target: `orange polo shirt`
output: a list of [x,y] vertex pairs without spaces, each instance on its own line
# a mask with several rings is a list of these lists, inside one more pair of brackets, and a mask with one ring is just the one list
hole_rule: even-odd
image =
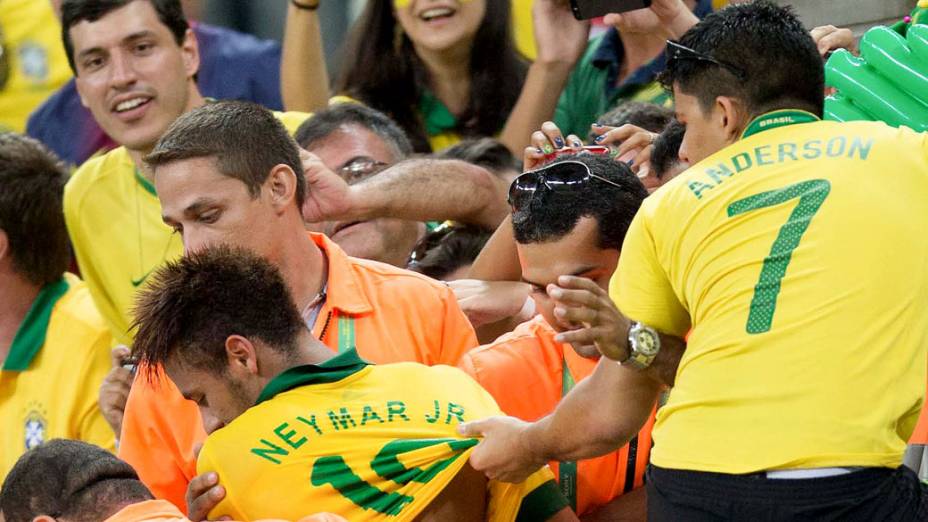
[[[381,263],[348,257],[336,244],[323,235],[310,233],[310,237],[328,258],[327,298],[312,329],[314,335],[334,350],[338,349],[340,336],[345,335],[340,318],[353,318],[355,333],[355,344],[361,357],[373,363],[418,362],[429,365],[442,364],[455,365],[464,353],[478,344],[472,327],[458,305],[453,293],[444,285],[426,277]],[[156,498],[168,500],[186,512],[185,496],[187,485],[196,474],[196,458],[193,450],[207,439],[196,403],[185,400],[169,378],[158,379],[153,385],[140,370],[128,397],[118,451],[119,457],[133,466],[141,479]]]
[[[150,500],[129,505],[105,520],[104,522],[192,522],[172,504],[163,500]],[[343,517],[327,513],[322,513],[301,518],[298,522],[346,522]],[[255,522],[287,522],[285,521],[267,519]]]
[[[472,350],[461,359],[459,367],[469,374],[491,394],[505,413],[529,422],[535,421],[553,412],[562,398],[563,360],[566,362],[574,381],[578,383],[592,374],[597,361],[581,357],[568,345],[555,342],[556,331],[539,315],[489,344]],[[577,465],[577,515],[583,515],[623,494],[643,486],[651,445],[651,431],[654,421],[653,413],[635,439],[615,452],[597,458],[579,461]],[[555,475],[559,474],[558,461],[548,463]]]

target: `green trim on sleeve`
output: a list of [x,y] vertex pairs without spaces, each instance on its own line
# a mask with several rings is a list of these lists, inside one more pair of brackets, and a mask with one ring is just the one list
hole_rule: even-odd
[[547,520],[565,508],[569,508],[569,503],[560,491],[556,481],[551,480],[540,485],[523,498],[516,518],[516,522],[535,522]]
[[62,278],[57,281],[46,285],[38,294],[18,329],[11,345],[9,353],[3,364],[2,371],[25,371],[44,345],[49,324],[54,306],[68,290],[70,285]]

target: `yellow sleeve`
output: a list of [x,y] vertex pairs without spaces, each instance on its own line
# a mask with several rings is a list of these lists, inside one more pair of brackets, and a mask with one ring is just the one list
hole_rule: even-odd
[[115,434],[99,410],[98,395],[97,391],[111,368],[110,352],[112,345],[112,338],[108,331],[100,331],[95,340],[90,339],[84,368],[82,370],[82,381],[78,389],[83,393],[82,401],[73,431],[78,439],[101,447],[115,454]]
[[291,136],[296,132],[300,125],[312,116],[312,114],[303,112],[293,111],[288,111],[286,112],[274,112],[275,116],[280,120]]
[[237,490],[236,486],[229,481],[231,473],[225,473],[218,463],[223,462],[223,460],[213,458],[215,444],[210,444],[209,439],[204,444],[198,456],[197,467],[197,475],[201,475],[208,472],[215,472],[219,478],[219,484],[223,486],[226,494],[222,501],[208,513],[208,520],[217,520],[224,516],[231,517],[232,520],[249,520],[245,512],[238,506]]
[[657,252],[655,237],[650,224],[653,219],[654,201],[646,201],[631,223],[622,247],[618,267],[610,282],[610,296],[622,313],[631,319],[648,325],[661,332],[682,337],[690,330],[690,316],[673,289],[665,268],[661,265]]

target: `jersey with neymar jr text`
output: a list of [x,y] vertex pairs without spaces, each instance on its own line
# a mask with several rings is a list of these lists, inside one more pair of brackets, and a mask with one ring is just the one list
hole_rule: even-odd
[[620,309],[633,319],[680,337],[693,327],[668,403],[658,412],[651,462],[660,467],[726,473],[838,466],[897,467],[917,419],[925,391],[928,337],[928,243],[924,237],[928,226],[928,136],[874,122],[828,123],[800,111],[778,111],[756,119],[738,142],[701,161],[646,200],[629,230],[610,292]]
[[[477,440],[460,438],[456,433],[458,423],[502,414],[490,395],[459,369],[443,366],[428,367],[413,362],[377,366],[367,364],[351,349],[320,365],[306,365],[287,370],[271,381],[262,393],[256,406],[209,436],[199,456],[198,473],[216,471],[227,497],[209,514],[212,520],[226,514],[239,521],[260,518],[298,519],[307,509],[333,513],[353,521],[380,520],[409,521],[420,515],[464,467]],[[488,483],[487,521],[546,520],[567,506],[549,469],[543,468],[521,484]]]

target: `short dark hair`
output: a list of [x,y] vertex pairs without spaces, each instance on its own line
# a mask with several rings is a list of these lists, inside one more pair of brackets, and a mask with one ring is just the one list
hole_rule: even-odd
[[356,103],[338,103],[317,112],[310,118],[301,124],[294,135],[296,142],[303,148],[308,150],[316,143],[324,140],[344,126],[355,125],[368,130],[376,135],[389,145],[393,150],[396,161],[403,159],[412,154],[413,149],[408,138],[403,130],[387,115],[375,109]]
[[674,118],[659,135],[655,138],[650,159],[651,168],[658,180],[662,178],[674,165],[680,164],[679,150],[686,130],[685,126]]
[[513,213],[512,220],[515,239],[520,244],[541,243],[558,240],[572,231],[583,216],[596,219],[599,230],[599,248],[620,250],[628,228],[641,203],[648,194],[641,182],[625,163],[616,161],[607,155],[582,153],[561,156],[551,164],[567,161],[577,161],[586,164],[592,173],[616,183],[619,187],[594,179],[572,190],[557,191],[542,189],[536,193],[531,202]]
[[224,375],[227,365],[224,344],[229,335],[239,335],[252,340],[259,340],[272,349],[288,357],[296,353],[299,333],[307,328],[279,271],[270,263],[256,254],[245,249],[216,244],[167,264],[155,273],[152,281],[135,301],[133,328],[136,332],[133,350],[154,377],[157,367],[178,355],[182,363]]
[[81,441],[54,439],[23,454],[6,477],[0,492],[0,509],[7,522],[31,522],[36,516],[45,515],[80,522],[98,522],[108,518],[127,505],[153,499],[152,495],[139,479],[132,467],[102,448]]
[[670,60],[661,80],[669,90],[676,84],[682,92],[695,96],[704,110],[710,110],[718,96],[729,96],[742,100],[751,116],[774,110],[786,108],[803,109],[821,116],[824,102],[824,69],[822,60],[811,37],[791,8],[778,6],[767,0],[759,0],[749,3],[732,5],[709,15],[683,35],[679,43],[745,73],[742,77],[725,67],[716,65],[704,60],[688,59]]
[[652,132],[660,132],[669,122],[673,117],[673,110],[653,103],[637,101],[626,101],[599,117],[597,121],[600,125],[618,127],[628,123]]
[[251,102],[235,101],[221,101],[206,104],[184,114],[174,121],[145,160],[153,169],[172,162],[194,158],[209,157],[213,158],[221,174],[244,182],[253,197],[257,197],[271,170],[276,166],[282,164],[289,166],[296,174],[296,206],[301,206],[305,196],[306,187],[297,145],[279,120],[267,109]]
[[62,208],[63,189],[68,177],[64,166],[54,154],[36,140],[16,133],[0,133],[0,227],[7,237],[14,269],[35,285],[42,286],[58,280],[67,269],[70,261],[69,241]]
[[522,168],[521,163],[502,142],[493,138],[486,137],[484,138],[464,140],[437,153],[436,157],[447,159],[456,159],[468,162],[482,167],[498,175],[506,170],[513,170],[520,172]]
[[414,248],[414,255],[408,263],[408,269],[441,281],[448,275],[464,266],[472,264],[489,239],[491,232],[481,227],[470,225],[441,225],[443,226],[425,235]]
[[[73,43],[69,31],[72,26],[83,21],[94,22],[100,19],[110,12],[123,7],[136,0],[63,0],[61,7],[61,19],[62,39],[69,64],[73,72],[77,76]],[[155,10],[159,19],[171,32],[177,44],[182,45],[189,25],[181,7],[180,0],[137,0],[149,2]]]

